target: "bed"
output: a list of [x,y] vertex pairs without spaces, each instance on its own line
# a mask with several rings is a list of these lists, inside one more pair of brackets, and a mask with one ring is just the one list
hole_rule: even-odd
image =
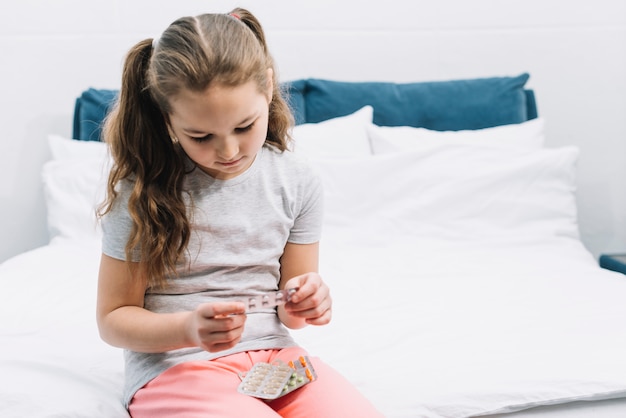
[[[293,149],[317,169],[325,186],[326,212],[319,270],[331,288],[334,301],[334,320],[327,326],[294,331],[295,337],[311,354],[322,357],[352,381],[388,417],[626,417],[626,276],[601,268],[579,239],[576,206],[576,163],[580,150],[573,146],[546,148],[543,121],[537,110],[534,91],[525,87],[529,74],[488,78],[399,84],[388,82],[347,82],[317,79],[295,80],[284,84],[298,124],[293,131]],[[50,134],[51,159],[42,170],[50,244],[13,257],[0,265],[0,353],[0,417],[129,417],[120,402],[123,373],[122,351],[100,341],[95,322],[95,299],[101,235],[92,210],[101,197],[109,159],[104,143],[99,142],[101,121],[116,94],[114,90],[88,89],[76,100],[73,140]]]

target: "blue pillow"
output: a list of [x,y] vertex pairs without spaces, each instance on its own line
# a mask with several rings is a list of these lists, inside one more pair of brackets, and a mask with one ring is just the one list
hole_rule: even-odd
[[296,125],[302,124],[306,122],[305,105],[306,80],[301,79],[284,83],[282,84],[283,92],[288,103],[293,113]]
[[101,141],[102,127],[102,123],[115,100],[118,94],[118,90],[110,90],[89,88],[88,90],[84,91],[76,101],[74,113],[73,126],[73,139],[89,141]]
[[307,122],[317,122],[350,114],[366,105],[371,105],[374,109],[374,123],[381,126],[405,126],[422,127],[434,130],[451,130],[478,129],[508,124],[520,123],[530,119],[527,109],[527,95],[523,88],[530,75],[526,73],[513,77],[498,77],[477,79],[408,83],[403,84],[386,82],[343,82],[318,79],[308,79],[306,87],[306,102],[305,113]]
[[[523,90],[529,74],[522,74],[516,77],[506,77],[398,84],[386,82],[344,82],[316,79],[302,79],[284,83],[283,90],[294,115],[296,124],[319,122],[353,113],[366,105],[372,105],[374,109],[374,123],[383,126],[411,126],[439,130],[477,129],[521,122],[537,117],[537,113],[533,90]],[[116,99],[118,91],[89,88],[76,100],[73,137],[82,140],[101,140],[102,121]]]

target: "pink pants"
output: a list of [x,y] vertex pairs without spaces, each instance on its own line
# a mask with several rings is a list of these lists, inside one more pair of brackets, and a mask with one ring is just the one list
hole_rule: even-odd
[[307,353],[298,346],[284,349],[244,352],[208,361],[197,361],[180,364],[167,370],[147,384],[135,394],[129,407],[130,414],[134,418],[182,417],[186,418],[233,417],[239,418],[243,417],[266,418],[272,417],[313,418],[353,417],[364,418],[383,417],[366,398],[361,395],[343,376],[317,358],[310,358],[317,375],[317,380],[273,401],[268,402],[239,393],[237,387],[241,381],[237,373],[247,371],[257,362],[270,363],[278,359],[287,362]]

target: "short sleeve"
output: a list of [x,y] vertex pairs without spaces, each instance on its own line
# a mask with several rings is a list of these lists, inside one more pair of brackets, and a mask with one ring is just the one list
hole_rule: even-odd
[[323,189],[321,179],[312,169],[308,168],[306,171],[305,181],[303,181],[300,192],[301,200],[300,210],[296,217],[287,242],[298,244],[311,244],[319,241],[321,237],[323,218]]
[[[103,233],[102,242],[102,252],[106,255],[121,260],[126,260],[125,248],[129,238],[133,223],[128,210],[128,201],[130,193],[130,187],[127,182],[122,182],[118,195],[111,209],[102,219],[102,229]],[[139,261],[139,255],[135,254],[132,261]]]

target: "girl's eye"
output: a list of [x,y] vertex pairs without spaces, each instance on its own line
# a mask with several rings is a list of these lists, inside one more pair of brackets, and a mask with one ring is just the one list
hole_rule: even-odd
[[244,127],[237,128],[236,127],[235,132],[240,133],[244,133],[250,130],[251,130],[254,125],[254,122]]
[[[189,136],[191,137],[189,138],[195,142],[200,143],[202,143],[210,140],[213,138],[213,134],[207,134],[207,135],[200,137]],[[244,133],[249,131],[253,128],[254,124],[254,122],[246,126],[235,128],[235,132],[239,134]]]
[[190,139],[191,139],[195,142],[200,143],[205,142],[211,139],[212,138],[212,134],[209,134],[202,137],[192,137],[191,135]]

